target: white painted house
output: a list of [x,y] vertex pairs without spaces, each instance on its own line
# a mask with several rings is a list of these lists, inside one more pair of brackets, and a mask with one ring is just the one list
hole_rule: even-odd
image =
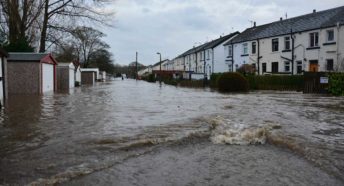
[[7,97],[7,61],[8,53],[1,48],[0,49],[0,107],[4,105]]
[[230,42],[225,44],[228,52],[232,46],[232,56],[227,59],[233,58],[232,62],[238,67],[244,64],[251,64],[255,67],[258,74],[300,74],[304,71],[344,71],[344,18],[344,6],[336,8],[318,12],[314,10],[313,13],[278,21],[260,26],[255,26],[246,30]]
[[232,64],[227,61],[226,60],[226,51],[224,45],[226,43],[230,41],[234,38],[239,34],[239,32],[235,32],[221,37],[208,43],[203,49],[202,53],[203,61],[201,61],[200,69],[202,70],[206,73],[208,78],[210,78],[211,73],[219,73],[228,72],[232,71]]

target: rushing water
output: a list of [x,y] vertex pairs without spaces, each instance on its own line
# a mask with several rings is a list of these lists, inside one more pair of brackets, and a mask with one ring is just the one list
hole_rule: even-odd
[[71,185],[239,185],[343,185],[344,169],[344,98],[300,94],[293,92],[252,92],[248,94],[220,94],[209,90],[180,88],[131,80],[117,80],[112,82],[72,89],[69,93],[49,94],[42,96],[10,96],[6,110],[2,111],[0,119],[0,184],[53,184],[57,183]]

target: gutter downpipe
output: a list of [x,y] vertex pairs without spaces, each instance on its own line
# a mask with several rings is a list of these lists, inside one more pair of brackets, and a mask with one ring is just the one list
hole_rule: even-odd
[[336,41],[337,47],[337,52],[336,50],[337,56],[337,68],[338,66],[337,70],[339,71],[341,70],[340,68],[344,69],[343,68],[340,64],[340,59],[339,55],[340,56],[339,50],[339,46],[340,42],[339,44],[340,38],[340,24],[341,23],[337,22],[337,43]]
[[211,73],[215,72],[214,71],[214,48],[211,48],[212,54],[212,69]]
[[206,74],[206,61],[205,56],[206,58],[205,54],[205,50],[203,51],[203,55],[204,69],[204,88],[206,84],[206,82],[208,79],[206,78],[208,78]]
[[290,36],[291,34],[292,48],[292,58],[291,56],[292,64],[292,75],[294,75],[294,44],[295,46],[293,31],[291,28],[291,32]]
[[260,75],[260,42],[258,37],[257,42],[257,65],[258,75]]
[[232,72],[234,72],[234,44],[231,44],[232,50]]

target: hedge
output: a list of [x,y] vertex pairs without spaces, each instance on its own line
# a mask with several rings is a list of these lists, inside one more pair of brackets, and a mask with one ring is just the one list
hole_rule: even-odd
[[328,89],[329,93],[330,93],[337,96],[344,96],[344,73],[332,73],[330,74],[329,75],[329,87]]
[[282,90],[280,91],[295,90],[299,91],[303,90],[304,82],[303,84],[304,77],[301,75],[295,75],[291,76],[287,75],[268,75],[264,76],[248,75],[246,77],[249,83],[249,86],[251,90]]

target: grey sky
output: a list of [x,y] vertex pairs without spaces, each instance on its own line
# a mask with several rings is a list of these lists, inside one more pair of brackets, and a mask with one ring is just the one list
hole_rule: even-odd
[[230,33],[234,31],[242,31],[251,26],[250,20],[255,21],[259,25],[279,20],[280,16],[284,18],[287,12],[288,17],[293,17],[304,14],[311,13],[313,9],[319,11],[344,5],[343,0],[238,0],[117,0],[110,8],[117,12],[114,20],[115,28],[106,28],[102,30],[107,34],[106,41],[111,47],[111,51],[114,55],[115,62],[121,64],[127,64],[135,60],[135,52],[139,51],[139,62],[147,65],[152,64],[158,61],[158,56],[155,52],[161,52],[163,58],[167,58],[172,59],[193,46],[217,38],[221,35]]

